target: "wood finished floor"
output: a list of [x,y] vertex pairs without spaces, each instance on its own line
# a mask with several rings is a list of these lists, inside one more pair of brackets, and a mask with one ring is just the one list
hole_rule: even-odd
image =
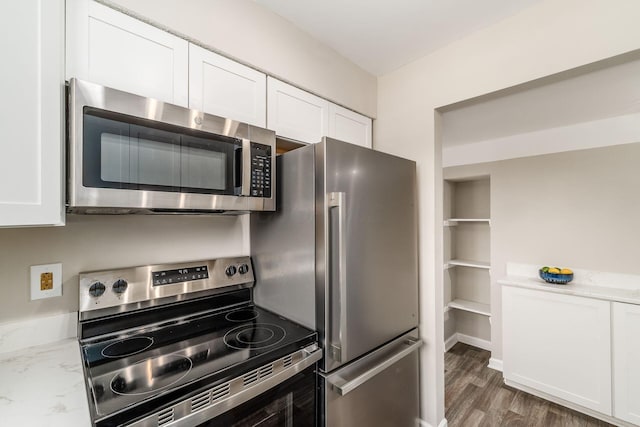
[[458,342],[445,356],[445,403],[446,417],[449,427],[493,427],[498,426],[529,427],[573,427],[612,426],[607,423],[512,388],[505,385],[501,373],[487,367],[490,356],[489,352]]

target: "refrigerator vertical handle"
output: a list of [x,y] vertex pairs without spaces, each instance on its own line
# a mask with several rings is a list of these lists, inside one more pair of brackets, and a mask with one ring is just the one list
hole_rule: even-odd
[[[338,296],[340,309],[338,331],[338,339],[336,344],[335,337],[331,337],[330,349],[330,357],[337,362],[342,362],[345,358],[346,354],[347,332],[347,315],[346,311],[347,305],[346,274],[346,256],[347,252],[346,245],[346,233],[345,229],[346,215],[346,192],[330,192],[327,196],[327,208],[329,212],[333,209],[337,209],[338,214],[337,229],[337,243],[332,239],[329,255],[330,259],[334,260],[335,251],[337,251],[338,285]],[[331,292],[335,292],[335,283],[331,283]],[[330,230],[332,237],[335,230]],[[329,276],[334,279],[333,273]],[[331,301],[335,301],[332,296]]]

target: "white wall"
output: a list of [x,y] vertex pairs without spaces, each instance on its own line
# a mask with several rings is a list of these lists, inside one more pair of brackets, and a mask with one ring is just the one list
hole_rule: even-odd
[[433,110],[441,107],[640,48],[640,2],[633,0],[545,0],[518,14],[379,78],[378,91],[378,118],[375,129],[375,148],[414,159],[418,162],[420,229],[421,330],[427,344],[422,353],[422,414],[424,420],[435,426],[444,418],[442,254],[442,204],[441,148],[439,141],[439,113]]
[[375,77],[341,56],[335,51],[315,40],[288,21],[250,0],[112,0],[103,2],[111,5],[116,4],[138,15],[197,41],[205,47],[212,49],[332,101],[371,117],[376,117],[376,103],[377,81]]
[[[227,216],[88,216],[68,215],[65,227],[0,229],[0,324],[33,318],[78,311],[78,272],[160,263],[207,259],[230,256],[249,255],[248,246],[243,238],[243,230],[241,217]],[[31,265],[58,263],[63,263],[63,297],[30,301],[29,273]]]

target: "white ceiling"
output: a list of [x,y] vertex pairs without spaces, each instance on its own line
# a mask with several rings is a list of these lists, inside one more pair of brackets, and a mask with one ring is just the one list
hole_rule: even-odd
[[314,0],[254,0],[287,20],[371,73],[379,76],[398,68],[473,32],[515,14],[541,0]]
[[447,108],[442,117],[443,135],[443,146],[452,146],[495,139],[552,128],[636,113],[640,112],[640,54],[632,55],[584,67],[562,75],[553,76],[521,87],[486,96]]

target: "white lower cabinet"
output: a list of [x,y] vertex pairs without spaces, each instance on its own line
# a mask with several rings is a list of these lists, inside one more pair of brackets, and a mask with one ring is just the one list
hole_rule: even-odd
[[26,226],[59,225],[64,221],[63,207],[64,75],[64,0],[23,0],[11,2],[2,2],[0,6],[0,21],[5,35],[0,41],[0,45],[5,61],[0,74],[0,90],[2,97],[0,104],[0,127],[3,137],[0,143],[0,156],[2,163],[0,170],[0,226]]
[[505,286],[502,290],[504,373],[506,379],[607,415],[612,415],[611,340],[610,302],[594,299]]
[[330,103],[329,108],[328,136],[333,138],[369,148],[372,148],[372,119],[337,105]]
[[258,71],[195,45],[189,44],[189,107],[212,114],[266,128],[266,75]]
[[612,303],[613,315],[612,341],[614,362],[613,366],[614,376],[614,417],[636,424],[640,426],[640,305],[617,303]]
[[74,77],[110,87],[186,107],[188,103],[188,42],[178,37],[94,1],[84,0],[67,0],[67,79]]

